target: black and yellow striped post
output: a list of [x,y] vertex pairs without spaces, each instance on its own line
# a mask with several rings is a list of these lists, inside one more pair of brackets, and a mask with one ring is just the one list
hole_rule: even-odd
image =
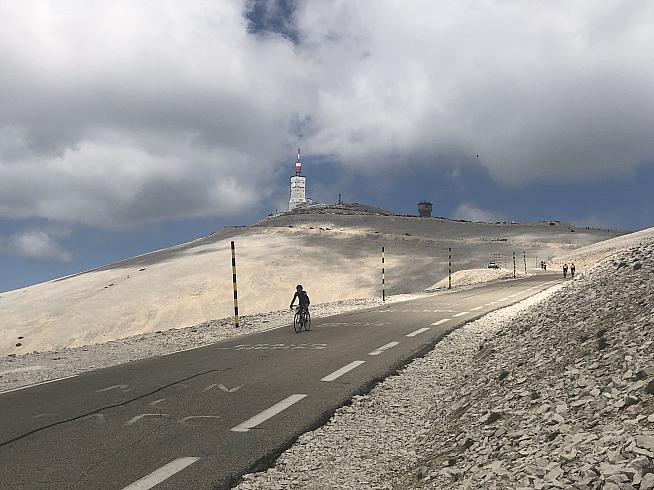
[[448,289],[451,289],[452,284],[452,249],[448,247]]
[[238,303],[237,282],[236,264],[235,247],[235,242],[231,240],[231,255],[232,267],[233,289],[234,313],[234,324],[235,328],[239,328],[240,324],[239,319]]
[[385,248],[383,245],[381,248],[381,270],[382,292],[382,301],[385,302]]
[[514,250],[513,255],[513,278],[517,277],[516,276],[516,255]]

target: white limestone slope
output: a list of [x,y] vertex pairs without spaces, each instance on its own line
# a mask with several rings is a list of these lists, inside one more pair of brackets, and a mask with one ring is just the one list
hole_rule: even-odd
[[155,331],[191,326],[210,320],[228,317],[232,314],[232,298],[230,240],[236,240],[239,286],[240,314],[250,315],[283,309],[288,305],[296,284],[303,283],[315,304],[380,295],[380,245],[386,246],[386,273],[387,295],[421,291],[446,276],[447,267],[447,247],[453,247],[455,270],[483,267],[497,254],[526,251],[531,262],[615,236],[609,232],[594,230],[572,233],[563,226],[479,224],[378,214],[345,207],[284,215],[247,227],[225,229],[206,238],[124,261],[85,273],[0,294],[0,355],[18,354],[94,344]]
[[654,237],[654,227],[641,230],[636,232],[606,240],[571,251],[554,258],[548,262],[550,268],[560,269],[564,263],[570,264],[574,262],[576,267],[577,271],[584,271],[601,260],[609,256],[626,247],[634,246],[647,241]]

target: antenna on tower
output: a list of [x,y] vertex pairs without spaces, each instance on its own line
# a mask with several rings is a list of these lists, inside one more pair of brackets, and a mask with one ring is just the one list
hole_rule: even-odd
[[295,172],[297,176],[301,175],[301,170],[300,151],[300,147],[298,147],[297,160],[295,166]]

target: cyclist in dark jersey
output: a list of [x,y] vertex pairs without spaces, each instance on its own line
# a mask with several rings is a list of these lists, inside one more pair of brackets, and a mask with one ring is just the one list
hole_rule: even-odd
[[310,305],[310,301],[307,293],[303,289],[302,285],[296,285],[296,291],[292,300],[290,307],[292,309],[296,299],[298,300],[299,308],[301,309],[308,310],[308,306]]

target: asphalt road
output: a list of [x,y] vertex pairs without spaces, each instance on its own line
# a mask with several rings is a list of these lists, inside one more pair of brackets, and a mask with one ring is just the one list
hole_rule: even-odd
[[552,285],[559,276],[544,273],[534,277],[313,320],[311,331],[296,334],[290,326],[245,336],[208,346],[86,373],[75,377],[11,392],[0,393],[0,488],[43,489],[136,489],[229,488],[244,473],[266,466],[301,434],[323,424],[337,408],[432,347],[447,332],[490,311],[521,300]]

